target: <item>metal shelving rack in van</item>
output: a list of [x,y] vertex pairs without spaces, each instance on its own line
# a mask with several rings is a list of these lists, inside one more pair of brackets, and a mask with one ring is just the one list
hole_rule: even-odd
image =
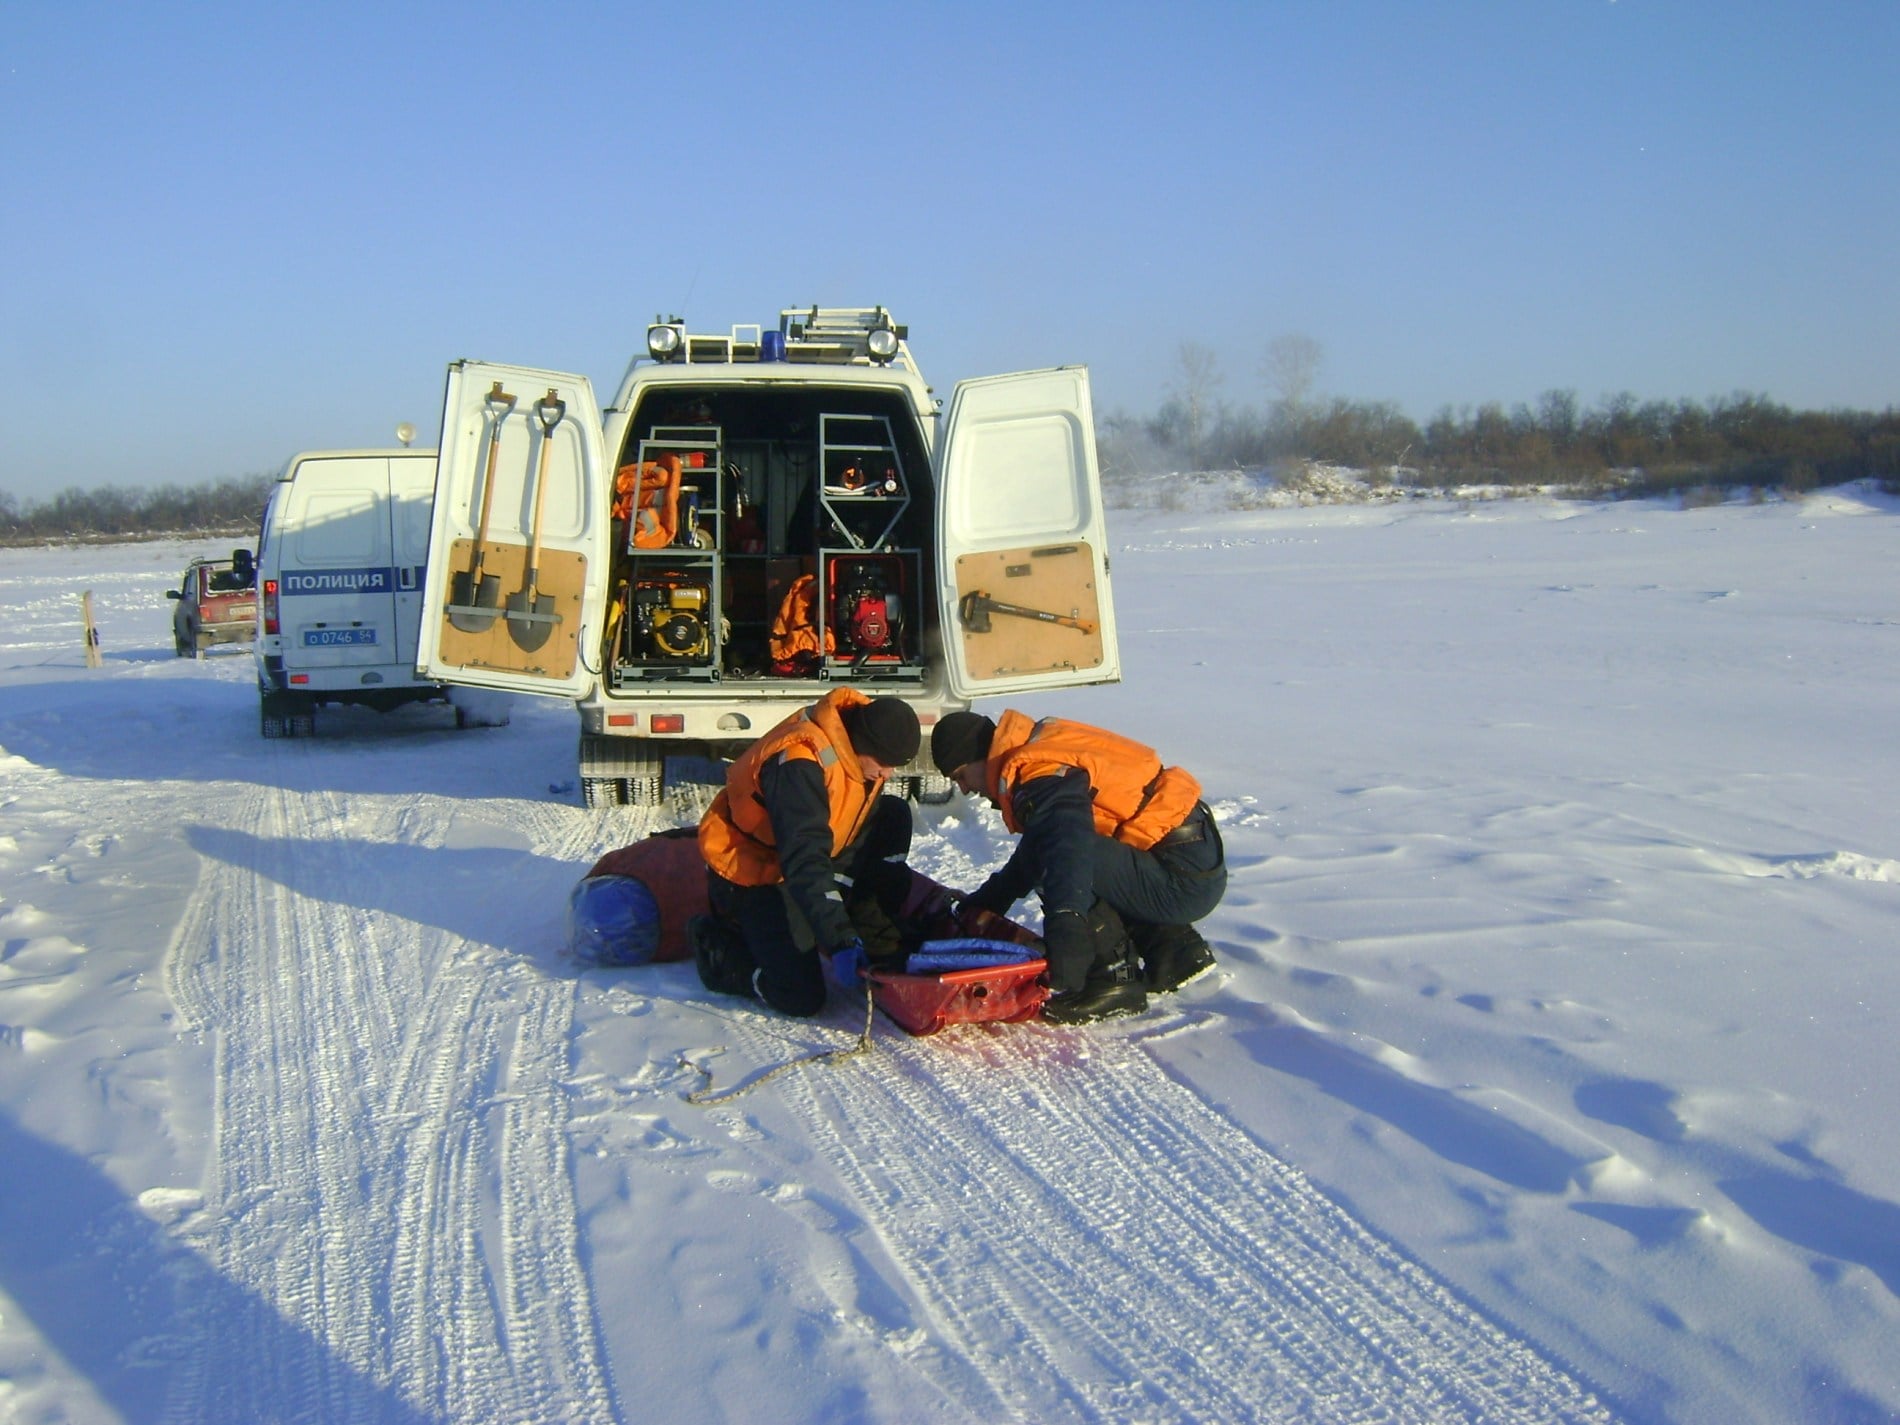
[[718,561],[724,548],[723,432],[716,425],[654,426],[638,444],[635,461],[642,472],[668,454],[679,459],[682,467],[675,540],[666,546],[643,548],[633,542],[639,511],[629,521],[624,553],[626,576],[614,590],[616,624],[612,680],[617,687],[654,681],[715,680],[720,676],[724,624],[723,587]]
[[816,582],[825,622],[836,645],[823,658],[824,677],[921,682],[925,670],[918,651],[919,629],[915,626],[921,574],[920,550],[896,545],[892,538],[911,502],[910,486],[888,417],[868,414],[821,414],[819,418],[819,505],[822,512],[816,562]]

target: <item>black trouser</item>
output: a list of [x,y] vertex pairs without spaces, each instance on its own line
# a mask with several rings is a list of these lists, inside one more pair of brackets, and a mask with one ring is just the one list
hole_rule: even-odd
[[1094,836],[1091,849],[1096,895],[1110,904],[1130,924],[1187,924],[1209,915],[1222,899],[1227,880],[1223,846],[1213,814],[1199,803],[1174,834],[1147,850],[1137,850],[1106,836]]
[[[811,929],[781,883],[765,886],[742,886],[710,872],[711,912],[738,933],[757,973],[752,982],[766,1005],[797,1018],[818,1014],[827,997],[823,969]],[[832,862],[836,876],[849,879],[868,873],[878,862],[907,855],[913,827],[908,802],[893,796],[881,796],[858,837]]]

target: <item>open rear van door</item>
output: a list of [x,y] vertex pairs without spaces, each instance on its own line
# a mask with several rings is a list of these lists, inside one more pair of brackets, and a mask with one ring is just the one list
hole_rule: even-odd
[[448,369],[418,656],[419,671],[441,682],[578,698],[593,684],[588,655],[599,643],[606,601],[606,562],[611,492],[598,407],[586,377],[461,360]]
[[395,611],[398,649],[406,651],[418,646],[430,531],[434,462],[423,452],[392,457],[389,461],[389,514],[391,541],[395,559]]
[[948,684],[956,695],[968,699],[1120,680],[1120,671],[1087,369],[1063,367],[965,381],[956,386],[938,456],[938,592]]

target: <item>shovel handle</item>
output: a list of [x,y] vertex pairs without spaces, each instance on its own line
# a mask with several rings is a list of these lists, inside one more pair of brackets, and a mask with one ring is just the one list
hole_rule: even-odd
[[495,381],[483,402],[492,419],[478,528],[469,571],[472,577],[478,573],[482,564],[490,520],[496,465],[502,424],[516,404],[516,398],[503,390],[499,381]]
[[543,434],[531,518],[528,564],[528,587],[531,591],[538,582],[538,563],[540,548],[542,514],[546,489],[546,468],[553,433],[565,415],[565,404],[551,388],[534,406],[534,415],[541,424]]

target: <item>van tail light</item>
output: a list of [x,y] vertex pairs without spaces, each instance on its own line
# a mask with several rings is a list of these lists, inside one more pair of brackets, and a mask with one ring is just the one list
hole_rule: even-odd
[[266,579],[262,585],[263,603],[263,630],[266,635],[276,635],[280,633],[279,616],[279,585],[277,579]]
[[672,734],[683,733],[685,729],[685,719],[683,714],[671,713],[658,713],[650,715],[648,724],[650,732],[657,734]]
[[201,622],[210,622],[215,620],[216,616],[213,606],[207,603],[201,603],[198,607],[198,613]]

